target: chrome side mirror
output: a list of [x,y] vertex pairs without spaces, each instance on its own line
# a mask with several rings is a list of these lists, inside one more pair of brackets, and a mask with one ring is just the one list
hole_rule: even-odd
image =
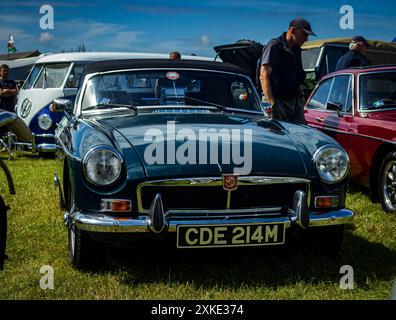
[[71,100],[67,99],[54,99],[50,107],[50,111],[53,112],[63,112],[65,111],[71,114],[73,105]]

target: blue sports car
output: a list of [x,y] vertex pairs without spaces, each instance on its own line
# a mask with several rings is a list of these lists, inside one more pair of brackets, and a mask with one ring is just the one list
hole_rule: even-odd
[[68,229],[69,255],[72,265],[77,268],[89,267],[105,254],[105,245],[131,241],[143,235],[160,240],[172,236],[178,249],[282,245],[295,235],[306,234],[324,250],[338,252],[342,242],[344,225],[352,221],[353,213],[345,208],[346,186],[349,167],[349,157],[335,140],[309,127],[271,120],[262,109],[259,97],[247,72],[233,65],[219,62],[155,59],[94,62],[86,68],[82,84],[74,103],[64,99],[56,99],[50,108],[54,112],[66,112],[56,131],[59,166],[54,179],[59,188],[60,205],[65,209],[64,221]]

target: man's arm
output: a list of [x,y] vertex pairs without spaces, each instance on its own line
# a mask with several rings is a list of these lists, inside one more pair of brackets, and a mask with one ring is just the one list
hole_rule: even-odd
[[4,89],[0,88],[0,96],[3,97],[8,97],[17,96],[18,92],[18,90],[16,84],[13,82],[14,83],[13,88],[9,89]]
[[263,94],[265,98],[268,103],[273,104],[275,103],[275,99],[274,99],[270,82],[270,76],[272,71],[272,67],[268,64],[265,64],[260,66],[260,81],[263,92]]
[[0,89],[0,96],[3,97],[8,97],[15,96],[19,93],[18,92],[17,88],[13,88],[15,89]]

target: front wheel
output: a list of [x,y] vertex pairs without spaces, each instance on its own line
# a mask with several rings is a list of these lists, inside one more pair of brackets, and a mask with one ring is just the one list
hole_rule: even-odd
[[390,213],[396,213],[396,151],[393,151],[386,154],[382,161],[380,166],[379,189],[380,200],[383,210]]
[[[99,266],[102,261],[105,254],[105,246],[100,243],[96,241],[85,231],[78,228],[75,224],[68,220],[68,251],[69,259],[73,267],[77,269],[91,269]],[[74,196],[74,192],[71,187],[70,182],[68,186],[67,197],[67,209],[70,214],[74,209],[75,205]]]
[[99,266],[103,259],[105,247],[90,237],[88,233],[80,229],[73,225],[68,227],[68,244],[69,258],[72,266],[78,269],[91,269]]

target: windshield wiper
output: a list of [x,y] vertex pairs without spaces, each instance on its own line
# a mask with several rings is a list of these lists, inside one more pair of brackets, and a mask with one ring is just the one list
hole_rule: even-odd
[[136,106],[132,105],[124,104],[106,103],[101,103],[94,105],[83,109],[83,111],[95,109],[106,108],[112,108],[116,107],[117,108],[121,107],[131,109],[135,111],[137,113],[138,110]]
[[227,109],[225,106],[211,102],[195,98],[189,97],[167,97],[163,99],[165,100],[184,101],[188,101],[200,103],[215,107],[223,111],[227,111]]

